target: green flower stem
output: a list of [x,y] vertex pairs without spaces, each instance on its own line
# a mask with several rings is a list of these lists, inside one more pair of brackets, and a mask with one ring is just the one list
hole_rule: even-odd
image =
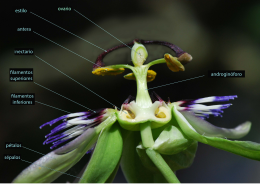
[[145,150],[147,151],[146,152],[149,157],[161,172],[162,174],[169,183],[180,183],[180,182],[174,173],[167,164],[159,153],[150,148],[149,148]]
[[151,62],[146,65],[149,67],[156,64],[166,63],[165,59],[163,58],[159,59],[158,59]]
[[151,148],[154,144],[154,142],[151,129],[151,124],[148,120],[148,122],[142,123],[140,124],[140,128],[142,143],[145,148]]
[[152,102],[149,94],[147,88],[148,90],[147,83],[147,72],[149,67],[146,65],[141,65],[143,66],[134,67],[132,70],[136,78],[137,87],[137,91],[136,102],[140,107],[146,108],[151,106],[152,104]]

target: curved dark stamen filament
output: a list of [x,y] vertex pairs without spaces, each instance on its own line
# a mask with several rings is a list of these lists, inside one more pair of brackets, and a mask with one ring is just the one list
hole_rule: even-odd
[[116,46],[110,49],[107,49],[106,52],[101,53],[98,57],[94,65],[93,64],[93,69],[100,67],[98,66],[102,66],[102,67],[106,65],[103,63],[103,58],[108,54],[117,49],[125,47],[134,45],[134,41],[133,41],[129,43]]
[[125,100],[123,104],[128,104],[129,102],[132,98],[132,96],[130,94],[126,100]]
[[150,96],[153,103],[156,101],[158,101],[162,102],[164,100],[162,98],[153,91],[153,92],[150,93]]
[[153,91],[154,96],[161,102],[163,101],[163,99]]
[[105,65],[103,62],[104,57],[108,54],[117,49],[129,46],[133,46],[135,41],[136,42],[146,45],[144,44],[156,44],[165,46],[169,48],[175,52],[177,57],[181,56],[182,54],[187,53],[181,49],[177,46],[171,43],[162,41],[147,41],[139,39],[136,39],[131,42],[126,44],[119,45],[107,50],[99,55],[94,65],[93,64],[93,69],[95,69],[101,66],[102,67],[106,66]]
[[163,41],[148,41],[136,39],[137,41],[138,42],[144,44],[154,44],[161,45],[165,46],[169,48],[175,52],[177,57],[181,56],[182,54],[187,53],[181,49],[177,46],[171,43]]

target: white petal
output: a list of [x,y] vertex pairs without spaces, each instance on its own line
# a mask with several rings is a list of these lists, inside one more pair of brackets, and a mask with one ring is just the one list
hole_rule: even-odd
[[215,96],[213,96],[211,97],[200,98],[200,99],[194,101],[194,103],[200,103],[213,102],[215,100]]
[[224,105],[215,105],[207,106],[199,104],[197,104],[189,106],[192,107],[189,109],[200,110],[207,110],[218,109],[222,109],[220,108]]

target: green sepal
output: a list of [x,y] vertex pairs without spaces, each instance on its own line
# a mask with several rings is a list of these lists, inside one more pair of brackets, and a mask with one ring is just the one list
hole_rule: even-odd
[[137,154],[136,150],[136,146],[138,145],[141,140],[140,132],[136,132],[132,131],[124,130],[124,144],[122,156],[121,161],[121,167],[123,172],[126,179],[129,183],[152,183],[153,181],[152,175],[153,173],[143,166],[139,157]]
[[118,162],[118,163],[114,170],[107,180],[106,181],[105,183],[112,183],[118,171],[120,164],[120,162]]
[[136,148],[136,151],[144,167],[149,170],[156,173],[156,172],[158,173],[160,172],[158,168],[156,166],[148,156],[146,152],[146,149],[142,144],[141,142]]
[[[190,145],[184,150],[176,154],[170,155],[161,155],[165,161],[171,169],[174,172],[178,170],[187,168],[191,166],[194,160],[197,149],[198,142],[196,141],[192,141]],[[156,172],[159,171],[158,169],[148,156],[145,149],[142,145],[143,144],[139,144],[136,149],[141,161],[146,168],[152,172]]]
[[180,183],[180,182],[173,171],[172,170],[169,166],[165,161],[161,155],[161,154],[157,152],[151,148],[147,148],[146,151],[146,152],[149,157],[159,170],[167,181],[170,183]]
[[186,149],[193,141],[194,140],[188,139],[187,139],[180,129],[174,126],[169,126],[164,129],[156,140],[152,148],[158,152],[162,154],[168,155],[172,155],[180,152]]
[[196,131],[198,133],[208,137],[231,138],[229,139],[239,139],[245,136],[249,133],[251,126],[251,122],[247,121],[248,122],[243,123],[238,126],[234,128],[224,128],[215,126],[205,120],[198,117],[192,112],[188,111],[181,111],[181,113],[189,123]]
[[116,167],[120,160],[121,155],[122,153],[123,145],[123,141],[119,125],[120,124],[116,123],[112,125],[109,125],[101,131],[100,135],[97,142],[94,152],[88,165],[82,177],[81,178],[80,183],[102,183],[106,182]]
[[197,141],[193,141],[189,146],[186,150],[185,148],[185,150],[173,155],[162,155],[162,156],[165,161],[174,172],[178,170],[184,169],[190,167],[192,164],[194,160],[196,154],[198,143]]
[[123,172],[126,179],[129,183],[163,183],[167,182],[160,172],[153,172],[147,169],[142,163],[136,151],[137,146],[141,140],[140,132],[136,132],[132,131],[124,130],[124,144],[122,156],[121,161],[121,167]]
[[[53,181],[69,169],[78,162],[93,145],[96,141],[98,137],[99,132],[92,128],[89,129],[85,131],[83,135],[81,135],[84,139],[77,148],[67,153],[62,154],[58,153],[60,150],[64,150],[65,146],[51,152],[42,157],[38,160],[33,163],[19,174],[12,182],[15,183],[49,183]],[[78,139],[81,139],[82,137],[78,137]]]
[[190,124],[186,119],[183,114],[180,113],[176,108],[176,106],[173,106],[172,113],[173,111],[173,115],[176,119],[179,125],[185,134],[190,138],[195,140],[212,146],[232,153],[248,158],[255,160],[260,160],[260,144],[254,142],[246,141],[233,141],[225,139],[226,138],[210,137],[204,136],[196,132],[196,131]]

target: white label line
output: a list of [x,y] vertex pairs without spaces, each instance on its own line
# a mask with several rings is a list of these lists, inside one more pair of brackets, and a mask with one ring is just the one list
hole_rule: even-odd
[[83,84],[80,83],[66,74],[61,71],[50,64],[39,57],[35,55],[35,57],[36,57],[50,66],[61,73],[75,82],[91,92],[97,96],[104,100],[110,104],[114,106],[118,109],[119,109],[119,108],[107,100],[91,90],[83,85]]
[[171,83],[159,86],[147,89],[148,90],[161,87],[173,84],[183,82],[189,80],[191,80],[197,78],[204,77],[204,75],[196,77],[193,78],[187,79],[184,80]]
[[92,63],[101,67],[100,65],[96,64],[88,59],[87,59],[80,55],[70,50],[63,46],[62,46],[55,42],[45,37],[34,31],[32,32],[42,37],[55,44],[65,49],[78,56]]
[[72,113],[67,111],[51,106],[46,104],[36,101],[35,102],[49,107],[62,111],[68,113]]
[[44,18],[43,18],[40,16],[32,12],[29,12],[32,14],[48,22],[61,29],[75,36],[88,43],[106,52],[106,50],[101,48],[98,46],[84,39],[73,33],[72,33],[69,31],[51,22]]
[[[81,179],[81,178],[67,173],[56,170],[45,166],[34,164],[34,165],[45,168],[58,172],[64,174],[77,178]],[[26,162],[31,164],[33,163],[22,159],[21,160],[21,161]]]
[[101,29],[114,38],[120,42],[124,44],[124,45],[132,50],[134,50],[137,54],[141,55],[141,54],[137,52],[133,49],[120,40],[110,33],[101,27],[91,20],[76,10],[74,8],[75,13],[76,12],[88,20],[95,25]]
[[96,113],[95,111],[80,104],[62,95],[47,88],[35,82],[34,83],[39,86],[52,92],[70,101],[85,108],[90,110]]

